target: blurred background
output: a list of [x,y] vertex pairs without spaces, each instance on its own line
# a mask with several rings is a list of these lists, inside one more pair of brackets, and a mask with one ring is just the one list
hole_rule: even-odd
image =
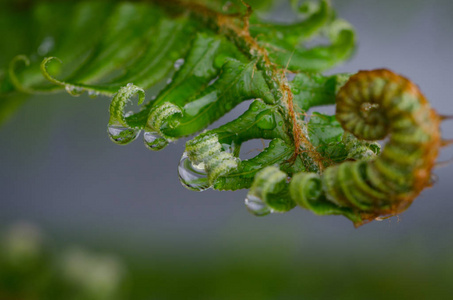
[[[404,214],[379,222],[375,221],[357,229],[344,217],[318,217],[307,211],[297,208],[285,214],[256,217],[248,213],[244,206],[245,190],[234,192],[207,191],[199,193],[186,190],[178,181],[177,166],[184,149],[184,139],[157,153],[146,150],[140,138],[128,146],[117,146],[108,139],[107,132],[109,98],[92,99],[85,95],[76,98],[63,94],[36,97],[25,103],[13,118],[0,128],[0,230],[3,234],[3,245],[10,254],[56,256],[59,265],[64,266],[66,273],[90,288],[90,282],[100,280],[93,290],[106,290],[106,299],[373,299],[451,299],[453,295],[453,235],[452,166],[435,169],[438,179],[433,188],[425,190]],[[363,69],[389,68],[415,81],[438,112],[453,115],[451,88],[453,84],[453,2],[449,0],[338,0],[333,2],[339,15],[355,25],[359,38],[359,49],[352,60],[329,73],[354,72]],[[277,20],[288,20],[288,5],[278,5],[273,17]],[[452,121],[442,126],[444,137],[453,138]],[[246,107],[241,105],[220,122],[237,117]],[[439,160],[448,160],[453,156],[451,148],[443,151]]]

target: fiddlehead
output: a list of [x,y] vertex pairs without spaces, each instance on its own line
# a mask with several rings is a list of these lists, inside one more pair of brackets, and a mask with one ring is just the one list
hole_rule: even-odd
[[134,140],[138,135],[141,129],[137,127],[132,127],[128,121],[128,117],[124,111],[126,105],[135,94],[139,95],[138,103],[139,105],[143,102],[145,98],[145,94],[144,90],[130,83],[128,85],[120,89],[113,99],[110,105],[110,119],[108,125],[108,133],[111,140],[118,144],[126,144]]
[[[415,84],[405,78],[387,70],[377,70],[375,71],[362,71],[355,75],[342,87],[337,96],[337,105],[336,116],[343,128],[361,139],[370,140],[382,139],[390,134],[389,139],[380,156],[370,160],[349,161],[327,168],[320,178],[315,175],[299,174],[293,178],[292,198],[302,206],[318,212],[314,205],[321,201],[327,206],[326,199],[337,208],[350,208],[359,219],[354,221],[356,225],[383,215],[395,215],[406,209],[423,189],[430,185],[430,175],[441,144],[439,127],[440,119]],[[316,197],[306,196],[310,194]],[[311,202],[315,198],[315,203]]]
[[348,203],[374,216],[385,214],[396,214],[407,208],[415,197],[426,187],[430,185],[430,175],[441,144],[439,125],[440,119],[416,85],[407,79],[387,70],[378,70],[374,71],[362,71],[352,77],[346,85],[339,92],[337,98],[337,118],[344,128],[360,138],[370,140],[381,139],[390,134],[389,139],[380,156],[372,161],[349,162],[326,171],[323,178],[326,194],[329,199],[343,205]]
[[[230,173],[238,167],[239,159],[234,157],[232,153],[225,151],[219,141],[218,135],[214,134],[203,134],[186,143],[186,153],[184,153],[178,168],[180,178],[183,185],[192,190],[200,191],[211,187],[219,176],[225,175]],[[193,176],[192,172],[197,172],[196,169],[198,169],[198,176]]]
[[287,174],[279,170],[279,168],[274,166],[270,166],[265,168],[256,174],[252,185],[245,201],[247,209],[252,213],[259,216],[268,214],[272,212],[286,212],[293,208],[295,204],[288,196],[288,190],[286,182],[287,178]]

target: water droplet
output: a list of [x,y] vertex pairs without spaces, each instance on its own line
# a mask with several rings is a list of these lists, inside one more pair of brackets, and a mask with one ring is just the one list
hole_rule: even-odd
[[165,82],[168,84],[170,84],[172,82],[172,78],[170,78]]
[[248,211],[256,216],[263,216],[267,215],[271,213],[271,210],[266,203],[265,203],[259,198],[254,195],[248,194],[245,200],[245,204]]
[[163,149],[168,145],[168,141],[157,133],[155,132],[150,132],[148,131],[144,133],[144,143],[147,148],[154,151],[159,151]]
[[83,88],[74,86],[72,85],[66,85],[65,88],[66,91],[70,94],[74,96],[78,96],[82,94],[84,90]]
[[68,93],[72,93],[75,87],[71,85],[67,85],[66,84],[65,89]]
[[92,90],[89,90],[88,93],[89,97],[92,98],[96,98],[100,93],[96,91]]
[[259,102],[260,101],[254,101],[251,105],[251,110],[254,111],[258,111],[259,107],[260,107]]
[[127,87],[132,87],[133,85],[133,83],[129,83],[128,82]]
[[174,64],[174,68],[177,70],[179,70],[184,63],[186,61],[182,58],[178,59],[177,59]]
[[262,129],[267,130],[271,130],[275,128],[276,126],[276,124],[274,116],[271,111],[266,111],[262,112],[256,116],[255,121],[257,121],[257,126]]
[[122,145],[128,144],[137,138],[140,132],[140,130],[124,127],[121,125],[109,125],[108,128],[108,133],[111,140],[116,143]]
[[178,166],[179,179],[183,186],[190,190],[197,191],[203,191],[210,188],[211,186],[208,180],[206,171],[204,170],[203,165],[193,165],[185,152],[182,157]]

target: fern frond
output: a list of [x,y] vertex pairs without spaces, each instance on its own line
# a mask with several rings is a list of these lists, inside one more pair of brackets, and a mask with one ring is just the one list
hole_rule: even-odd
[[[38,45],[32,43],[24,49],[36,48],[36,52],[13,57],[9,66],[0,75],[0,107],[11,107],[11,98],[22,93],[45,93],[65,90],[74,96],[85,92],[94,97],[101,95],[112,97],[108,133],[113,142],[120,144],[129,144],[144,130],[144,143],[150,150],[161,150],[175,140],[200,132],[244,101],[254,100],[240,117],[215,129],[203,132],[187,143],[179,168],[182,183],[191,190],[217,189],[224,190],[251,189],[246,202],[250,209],[261,215],[267,212],[284,212],[298,205],[320,214],[343,214],[358,224],[384,213],[389,214],[400,212],[400,208],[393,210],[382,210],[377,203],[358,204],[353,201],[336,201],[335,188],[325,187],[331,181],[322,176],[348,160],[372,161],[380,150],[379,144],[358,139],[344,130],[352,126],[337,122],[336,117],[315,114],[307,121],[306,112],[314,106],[336,104],[341,87],[351,81],[349,73],[325,76],[320,73],[348,59],[355,50],[356,37],[352,25],[336,17],[329,0],[308,2],[297,8],[298,20],[291,24],[278,24],[265,21],[252,11],[251,6],[240,1],[201,1],[157,0],[148,2],[124,2],[38,3],[26,11],[29,27],[43,41]],[[269,146],[253,158],[244,160],[239,159],[239,149],[243,143],[253,139],[270,139]],[[128,104],[137,93],[141,110],[135,113],[128,113]],[[369,179],[362,173],[356,181],[358,185]],[[326,43],[310,46],[315,39],[324,39]],[[149,88],[159,92],[155,97],[149,97]],[[267,7],[272,1],[260,1],[261,7]]]

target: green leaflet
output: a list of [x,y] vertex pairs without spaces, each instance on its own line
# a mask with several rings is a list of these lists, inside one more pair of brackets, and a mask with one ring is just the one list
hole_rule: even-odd
[[287,175],[274,166],[270,166],[257,173],[254,181],[245,201],[246,206],[250,212],[258,216],[261,216],[273,212],[286,212],[293,208],[295,205],[294,201],[288,197],[288,190],[286,181]]
[[347,59],[353,54],[355,48],[356,40],[355,33],[350,24],[340,19],[335,19],[329,23],[329,26],[325,29],[327,32],[326,36],[331,44],[327,46],[318,46],[311,48],[304,48],[296,47],[290,44],[270,45],[265,47],[273,50],[271,57],[282,66],[286,66],[288,70],[295,71],[301,71],[299,70],[318,72],[327,70]]
[[336,96],[339,89],[349,78],[349,74],[338,74],[327,77],[317,73],[308,73],[302,72],[297,74],[289,84],[294,97],[294,101],[298,110],[302,113],[306,112],[311,108],[316,106],[331,105],[335,104]]
[[165,136],[178,137],[189,135],[194,133],[204,128],[218,119],[243,101],[254,98],[260,98],[268,103],[272,103],[274,99],[260,71],[256,69],[255,62],[251,62],[246,65],[234,60],[228,60],[224,65],[218,78],[213,84],[209,86],[198,95],[191,99],[181,107],[183,111],[182,116],[173,123],[159,129],[163,131]]
[[315,112],[311,117],[308,124],[309,136],[312,143],[317,149],[321,155],[325,158],[325,164],[329,165],[333,163],[337,163],[349,159],[357,160],[362,159],[371,158],[380,153],[380,145],[376,142],[370,142],[356,139],[349,133],[345,132],[335,117],[321,114]]
[[[340,214],[360,223],[360,210],[354,210],[333,201],[321,190],[324,183],[328,185],[334,180],[327,176],[321,180],[318,174],[339,163],[344,178],[350,175],[344,160],[368,160],[380,153],[378,143],[359,140],[342,128],[335,117],[314,113],[307,122],[305,115],[309,109],[318,106],[335,104],[339,91],[349,79],[349,73],[325,76],[320,73],[348,59],[355,49],[356,39],[353,28],[344,20],[337,18],[329,1],[291,1],[297,13],[297,20],[291,24],[278,24],[267,21],[251,11],[242,1],[201,1],[194,3],[158,0],[149,2],[129,2],[107,3],[100,1],[69,3],[40,2],[24,12],[0,10],[1,24],[12,22],[15,14],[24,22],[9,35],[11,41],[20,36],[28,37],[11,51],[5,51],[7,59],[0,70],[0,123],[20,105],[25,94],[54,92],[64,90],[75,96],[87,91],[90,96],[104,95],[111,97],[108,133],[114,143],[125,145],[135,140],[142,131],[145,146],[154,151],[163,149],[171,142],[184,137],[200,133],[187,143],[178,168],[181,181],[188,189],[199,191],[209,188],[224,190],[250,189],[246,204],[249,210],[258,215],[287,211],[298,205],[321,215]],[[243,143],[255,139],[270,140],[269,146],[251,159],[241,159],[240,150]],[[235,120],[208,131],[202,131],[243,102],[253,100],[247,110]],[[130,112],[129,105],[138,96],[139,112]],[[256,1],[262,13],[273,1]],[[294,74],[292,81],[287,78],[287,71]],[[355,207],[367,209],[357,202]],[[320,40],[322,45],[311,46]],[[353,172],[361,172],[360,165]],[[1,27],[0,33],[8,33]]]
[[279,139],[275,139],[270,142],[269,146],[256,156],[250,159],[241,161],[237,170],[235,170],[227,175],[220,177],[214,182],[213,187],[218,190],[236,190],[250,187],[255,177],[256,173],[268,166],[279,165],[284,169],[288,168],[288,162],[292,155],[294,150],[294,148]]
[[[214,62],[218,56],[217,54],[221,44],[221,40],[213,37],[208,37],[203,34],[199,34],[194,41],[191,50],[185,60],[179,60],[182,65],[175,74],[172,80],[159,94],[155,100],[147,103],[139,113],[129,116],[126,120],[127,126],[130,127],[143,129],[146,125],[150,111],[153,106],[157,106],[162,103],[171,102],[172,98],[178,104],[203,90],[214,77],[218,71]],[[117,112],[113,104],[115,101],[113,99],[110,110],[110,114],[125,114],[124,105],[121,106],[122,112]],[[125,99],[117,98],[118,101],[128,101]]]
[[[271,44],[279,44],[284,43],[289,47],[295,47],[301,43],[308,40],[312,37],[320,32],[329,21],[333,12],[327,0],[325,0],[318,2],[306,2],[304,6],[306,9],[302,8],[298,11],[307,17],[302,21],[297,22],[293,24],[269,24],[269,22],[264,23],[258,19],[254,20],[256,23],[251,23],[251,31],[252,35],[257,36],[262,43]],[[310,10],[309,13],[302,13],[304,10]],[[309,5],[311,8],[307,9]]]

